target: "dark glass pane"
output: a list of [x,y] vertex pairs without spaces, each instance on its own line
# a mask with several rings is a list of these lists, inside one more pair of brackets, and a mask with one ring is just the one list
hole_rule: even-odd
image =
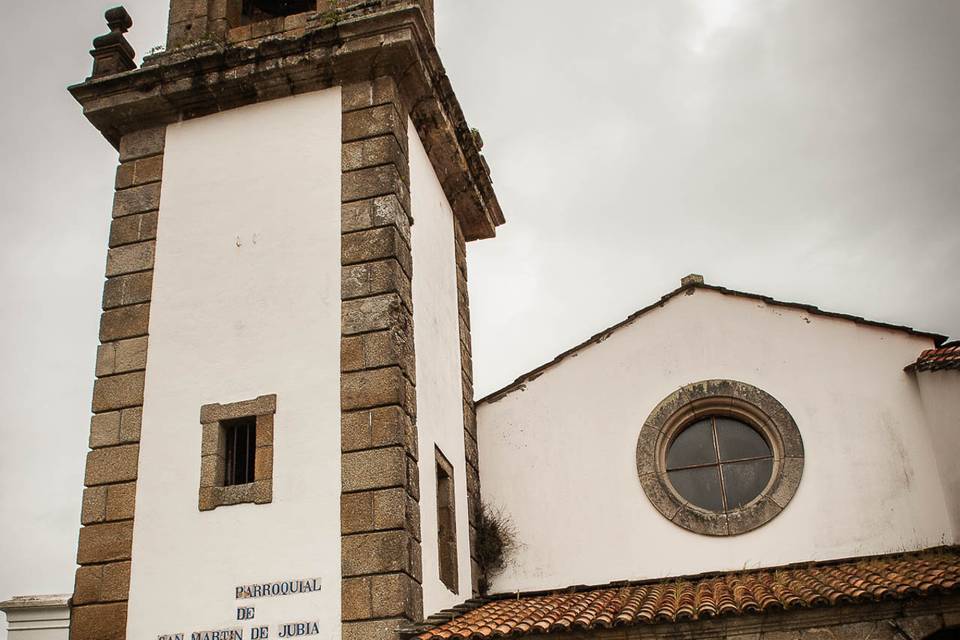
[[716,417],[717,433],[721,461],[772,456],[770,447],[761,435],[754,429],[736,420],[735,419]]
[[669,472],[668,476],[671,483],[678,493],[689,502],[704,509],[719,512],[723,511],[722,499],[718,467],[717,466],[682,470]]
[[761,493],[769,481],[772,473],[773,459],[723,464],[722,469],[728,508],[733,509],[747,504]]
[[672,443],[667,453],[667,470],[684,467],[718,462],[713,438],[711,419],[706,419],[692,424],[683,430]]

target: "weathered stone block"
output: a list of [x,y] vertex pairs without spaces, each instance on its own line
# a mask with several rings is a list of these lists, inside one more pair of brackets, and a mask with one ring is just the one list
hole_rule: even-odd
[[164,151],[166,126],[145,129],[127,134],[121,139],[120,148],[120,161],[125,162],[147,156],[159,154]]
[[121,412],[111,412],[94,415],[91,419],[90,426],[89,447],[92,449],[119,444],[120,440],[119,437]]
[[392,77],[386,76],[370,81],[365,81],[344,85],[342,89],[342,108],[344,112],[353,111],[375,106],[402,102],[397,86]]
[[342,144],[342,171],[349,171],[389,164],[395,165],[402,176],[408,176],[408,167],[407,158],[393,134]]
[[394,136],[402,149],[407,150],[407,120],[400,115],[393,103],[388,103],[364,109],[349,111],[342,116],[342,139],[343,143],[386,135]]
[[117,307],[149,302],[152,296],[153,270],[115,277],[107,280],[104,287],[102,306],[106,311]]
[[109,249],[106,268],[106,276],[110,277],[152,269],[154,264],[155,250],[155,241],[148,241],[131,244]]
[[139,442],[141,429],[142,415],[142,407],[131,407],[133,408],[123,409],[121,413],[120,430],[120,442],[127,443]]
[[143,403],[144,375],[142,371],[117,375],[98,379],[94,384],[93,405],[93,411],[97,413],[139,405]]
[[91,486],[136,480],[139,449],[139,445],[125,445],[88,451],[85,474],[85,486]]
[[404,308],[398,295],[394,294],[386,294],[373,297],[344,301],[341,307],[342,320],[341,327],[343,335],[350,335],[390,329],[398,329],[409,325],[409,313]]
[[141,370],[146,367],[147,357],[148,339],[145,335],[141,337],[124,340],[113,343],[115,351],[114,362],[114,372],[119,373]]
[[74,608],[71,613],[70,640],[125,640],[126,634],[127,604],[123,602],[119,603],[88,605]]
[[102,565],[79,567],[76,572],[74,592],[72,598],[72,605],[75,606],[93,603],[100,600],[102,577]]
[[83,493],[81,515],[81,524],[86,525],[105,521],[107,491],[105,487],[89,487],[84,489]]
[[342,267],[342,282],[341,291],[343,300],[374,296],[389,293],[397,293],[408,311],[412,311],[412,300],[411,285],[409,277],[402,269],[400,263],[395,259],[391,258],[384,260],[351,265]]
[[415,361],[412,346],[404,332],[388,331],[383,331],[352,336],[344,337],[341,342],[341,371],[345,372],[384,367],[393,365],[400,366],[409,378],[413,378],[415,374]]
[[106,487],[106,521],[112,521],[131,519],[134,517],[135,508],[136,482],[124,483],[126,484],[112,485]]
[[362,230],[386,226],[394,226],[409,245],[410,239],[410,222],[409,217],[402,203],[394,193],[379,198],[357,201],[343,204],[341,208],[341,229],[344,234]]
[[[362,169],[342,174],[341,196],[343,203],[395,194],[402,204],[409,203],[409,191],[403,177],[394,164],[377,167]],[[131,211],[128,213],[136,213],[139,211]]]
[[342,640],[395,640],[398,638],[396,631],[404,621],[403,617],[394,619],[386,619],[343,622],[342,627]]
[[115,218],[111,223],[109,241],[109,246],[114,247],[149,240],[156,239],[158,214],[155,210],[145,213],[132,215],[120,218]]
[[341,616],[344,621],[364,620],[372,617],[371,586],[371,577],[358,577],[356,578],[348,578],[341,581]]
[[148,331],[150,303],[122,307],[106,311],[101,315],[100,332],[100,342],[107,342],[121,339],[146,335]]
[[394,531],[366,533],[344,536],[341,541],[342,576],[346,577],[393,572],[410,572],[411,550],[412,545],[419,546],[406,531],[399,530]]
[[90,525],[81,528],[78,547],[78,563],[83,565],[101,563],[116,560],[130,560],[133,524],[132,520],[122,522]]
[[346,234],[342,238],[342,265],[348,265],[392,258],[398,261],[408,278],[412,272],[412,261],[410,248],[395,227],[389,226]]
[[154,182],[159,182],[162,178],[162,174],[164,158],[162,154],[151,157],[137,160],[134,164],[134,168],[133,185],[141,185]]
[[349,492],[392,487],[403,487],[407,485],[406,470],[406,456],[403,448],[399,447],[361,451],[343,454],[341,463],[342,481],[342,492]]
[[405,412],[399,406],[389,406],[366,411],[361,411],[343,414],[341,418],[341,446],[343,452],[392,446],[404,446],[408,454],[416,459],[417,445],[416,427]]
[[113,217],[117,218],[140,213],[158,210],[160,203],[161,183],[158,182],[129,188],[115,192],[113,207]]
[[113,602],[126,600],[129,592],[130,572],[131,562],[118,562],[109,564],[103,566],[100,598],[101,602]]
[[348,411],[394,404],[404,407],[408,405],[408,390],[399,366],[389,368],[346,373],[341,376],[341,405],[343,410]]

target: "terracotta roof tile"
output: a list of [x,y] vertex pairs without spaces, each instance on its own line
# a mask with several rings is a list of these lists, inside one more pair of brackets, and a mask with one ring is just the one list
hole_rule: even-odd
[[931,371],[953,369],[960,369],[960,342],[951,342],[939,348],[923,351],[915,363],[908,366],[908,370],[927,371]]
[[960,548],[947,548],[909,554],[719,574],[582,590],[495,598],[438,627],[421,631],[417,640],[463,640],[517,636],[558,631],[583,630],[702,619],[720,616],[887,600],[897,600],[960,590]]

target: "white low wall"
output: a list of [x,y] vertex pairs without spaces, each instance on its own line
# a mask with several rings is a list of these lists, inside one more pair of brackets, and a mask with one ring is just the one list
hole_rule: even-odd
[[61,595],[22,596],[0,603],[0,610],[6,614],[6,640],[69,640],[70,608],[69,604],[70,594]]

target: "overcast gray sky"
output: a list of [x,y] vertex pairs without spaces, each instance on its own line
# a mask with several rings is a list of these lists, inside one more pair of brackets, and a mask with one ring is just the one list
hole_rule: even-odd
[[[496,239],[470,245],[470,275],[478,398],[676,287],[685,273],[703,272],[708,282],[960,337],[960,0],[652,0],[646,1],[437,0],[439,47],[470,124],[481,130],[507,222]],[[19,593],[71,592],[105,256],[116,154],[83,117],[65,88],[90,73],[89,40],[105,30],[101,12],[112,3],[73,0],[42,3],[6,2],[0,49],[0,274],[5,289],[0,310],[0,401],[6,410],[0,427],[0,599]],[[127,0],[135,25],[130,37],[139,53],[165,40],[165,0]]]

